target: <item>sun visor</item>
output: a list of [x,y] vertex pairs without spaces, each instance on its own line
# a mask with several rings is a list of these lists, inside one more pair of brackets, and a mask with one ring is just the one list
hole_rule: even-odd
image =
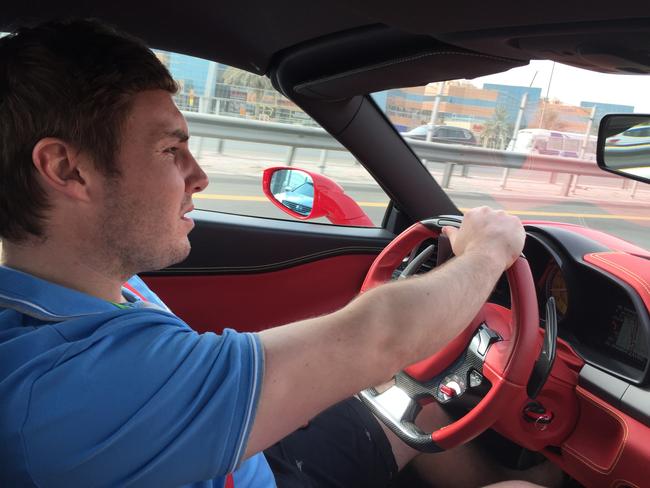
[[528,63],[528,59],[512,59],[503,55],[485,54],[476,50],[450,45],[431,36],[406,32],[384,25],[371,25],[329,35],[291,48],[277,55],[269,76],[276,87],[291,99],[338,101],[373,92],[400,87],[419,86],[431,82],[463,78],[471,79],[476,77],[505,71]]
[[526,65],[528,61],[516,60],[457,49],[446,49],[442,50],[431,50],[400,57],[396,57],[328,76],[297,84],[293,88],[294,92],[307,98],[325,100],[339,100],[358,95],[406,86],[419,86],[432,82],[462,78],[470,79],[481,76],[502,72],[515,67]]

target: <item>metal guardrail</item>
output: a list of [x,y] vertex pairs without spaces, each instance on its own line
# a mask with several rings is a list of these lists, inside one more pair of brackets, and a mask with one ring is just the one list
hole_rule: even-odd
[[[446,164],[441,186],[447,189],[455,165],[492,167],[504,169],[501,186],[506,187],[509,169],[519,169],[568,174],[572,176],[560,190],[565,196],[575,189],[579,176],[611,177],[598,168],[595,162],[571,158],[559,158],[551,156],[522,153],[468,146],[411,140],[406,139],[420,159]],[[346,151],[344,147],[322,128],[311,127],[192,112],[183,112],[193,136],[271,144],[284,146],[288,148],[285,162],[291,166],[297,148]],[[632,191],[636,191],[636,185],[632,185]]]
[[273,144],[296,148],[311,148],[327,150],[347,150],[322,128],[310,127],[272,122],[254,120],[232,117],[190,112],[183,112],[193,136],[209,137],[221,139]]
[[595,162],[570,158],[559,158],[551,156],[490,149],[478,147],[426,142],[406,139],[419,157],[432,161],[445,162],[461,165],[472,165],[541,171],[596,176],[607,176],[604,172],[598,168]]

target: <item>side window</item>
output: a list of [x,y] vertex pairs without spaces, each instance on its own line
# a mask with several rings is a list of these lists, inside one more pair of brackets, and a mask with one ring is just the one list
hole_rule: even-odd
[[[218,63],[165,51],[154,50],[159,59],[166,65],[180,86],[174,100],[187,119],[191,136],[190,149],[209,177],[210,183],[206,190],[194,196],[195,208],[245,215],[293,220],[292,216],[276,207],[263,193],[262,178],[264,170],[270,167],[289,166],[327,177],[342,186],[346,194],[356,201],[375,226],[380,226],[389,201],[385,193],[353,156],[296,105],[276,91],[267,78]],[[326,217],[313,220],[319,223],[331,223]]]

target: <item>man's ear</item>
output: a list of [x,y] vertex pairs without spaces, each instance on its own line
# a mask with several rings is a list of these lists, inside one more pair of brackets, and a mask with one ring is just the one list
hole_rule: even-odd
[[41,178],[42,183],[49,189],[63,194],[75,200],[89,201],[89,195],[88,180],[91,176],[90,161],[83,157],[80,152],[67,143],[57,138],[48,137],[40,140],[34,147],[32,154],[33,163]]

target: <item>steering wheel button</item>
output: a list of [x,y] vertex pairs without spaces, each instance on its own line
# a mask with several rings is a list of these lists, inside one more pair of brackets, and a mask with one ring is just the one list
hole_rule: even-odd
[[497,342],[501,339],[499,335],[484,325],[482,325],[478,332],[478,336],[480,341],[477,350],[478,354],[482,356],[486,355],[488,348],[493,342]]
[[441,393],[442,393],[448,397],[453,397],[457,394],[456,393],[455,389],[448,385],[440,385],[439,389]]
[[480,355],[483,356],[486,354],[488,347],[490,344],[490,339],[487,333],[484,329],[480,329],[479,334],[480,342],[477,350]]
[[469,376],[469,386],[473,388],[480,386],[483,380],[483,376],[478,372],[476,371],[472,371]]

